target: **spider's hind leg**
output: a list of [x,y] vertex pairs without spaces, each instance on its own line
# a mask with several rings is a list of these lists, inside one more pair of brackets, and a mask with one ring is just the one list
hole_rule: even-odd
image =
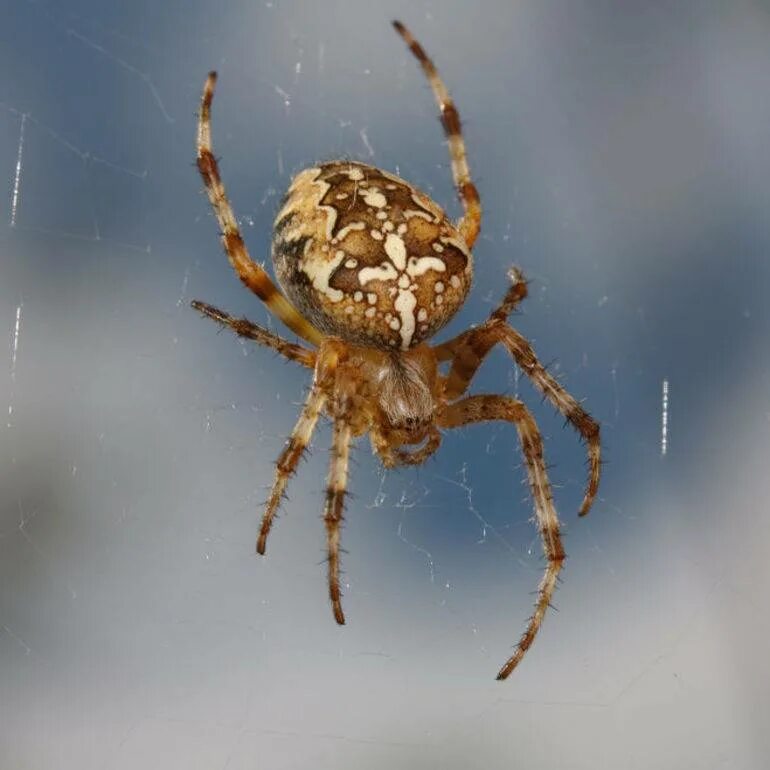
[[527,294],[527,284],[518,268],[512,268],[508,273],[512,283],[502,301],[483,325],[465,332],[435,348],[435,352],[439,360],[452,362],[445,384],[445,397],[449,400],[457,399],[465,393],[477,371],[491,350],[498,344],[502,344],[523,372],[543,395],[576,429],[587,446],[589,472],[584,498],[579,509],[579,516],[587,515],[597,494],[600,479],[601,463],[600,428],[598,422],[591,417],[582,406],[543,366],[527,339],[507,323],[507,318],[517,305]]
[[544,461],[542,439],[534,418],[523,403],[508,397],[493,395],[479,395],[469,397],[448,406],[439,419],[439,424],[443,427],[453,428],[489,420],[503,420],[514,424],[518,432],[522,454],[526,465],[531,494],[534,502],[536,524],[542,539],[544,554],[547,561],[544,573],[538,588],[534,611],[524,631],[514,652],[501,668],[497,676],[498,681],[507,678],[523,657],[534,641],[557,585],[558,577],[563,565],[565,554],[560,535],[560,524],[553,502],[552,492]]
[[497,339],[504,345],[521,369],[532,381],[534,385],[566,419],[577,430],[587,447],[588,461],[588,479],[584,496],[578,512],[580,516],[586,515],[590,510],[598,491],[601,469],[601,457],[600,426],[582,406],[547,370],[538,359],[531,345],[526,338],[507,324],[500,324],[494,333]]

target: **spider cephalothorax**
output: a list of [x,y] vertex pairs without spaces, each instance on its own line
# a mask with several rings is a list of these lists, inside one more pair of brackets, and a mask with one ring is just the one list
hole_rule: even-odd
[[574,426],[588,445],[589,481],[579,515],[587,513],[597,493],[600,467],[599,426],[541,365],[527,340],[507,323],[508,316],[526,295],[526,284],[518,270],[510,270],[511,284],[502,301],[485,322],[435,346],[426,342],[459,310],[470,288],[473,268],[471,250],[479,233],[481,210],[478,193],[470,177],[458,113],[432,62],[402,23],[393,24],[422,66],[436,97],[449,146],[453,176],[465,214],[453,224],[438,205],[406,181],[374,167],[351,161],[328,162],[301,172],[293,180],[274,223],[273,261],[286,298],[257,263],[250,259],[225,192],[211,146],[210,117],[216,74],[210,72],[202,96],[198,133],[198,166],[220,227],[226,254],[241,280],[264,301],[270,310],[311,347],[291,343],[245,319],[235,318],[201,301],[191,303],[203,314],[313,370],[313,383],[298,421],[281,454],[257,539],[257,551],[264,554],[267,537],[287,485],[323,411],[333,420],[333,439],[324,515],[327,534],[329,593],[336,622],[344,623],[339,582],[339,541],[351,440],[368,432],[375,452],[387,467],[421,463],[439,448],[442,430],[495,419],[512,423],[517,429],[547,563],[533,613],[515,650],[497,674],[499,680],[507,677],[530,647],[548,607],[565,557],[537,425],[523,402],[503,395],[464,395],[489,350],[500,343],[543,394]]

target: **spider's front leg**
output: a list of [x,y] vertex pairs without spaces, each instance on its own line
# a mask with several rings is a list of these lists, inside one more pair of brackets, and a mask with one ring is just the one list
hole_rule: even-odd
[[209,200],[220,227],[222,245],[233,268],[243,283],[261,299],[274,314],[299,336],[313,344],[319,345],[323,336],[310,322],[303,317],[278,289],[261,266],[252,260],[246,247],[225,189],[217,160],[213,153],[211,129],[211,111],[217,77],[216,72],[211,71],[206,79],[201,97],[197,137],[197,166],[204,183]]
[[514,269],[509,273],[512,283],[503,301],[484,324],[477,328],[472,329],[437,347],[436,352],[440,360],[452,360],[445,387],[445,395],[448,400],[456,399],[466,391],[473,377],[485,358],[495,345],[502,344],[521,369],[532,381],[535,386],[575,428],[587,445],[589,464],[589,473],[584,498],[579,509],[579,516],[587,515],[597,494],[600,479],[601,459],[600,434],[599,424],[585,411],[581,405],[541,364],[529,342],[507,323],[507,318],[518,302],[526,296],[526,282],[518,270]]
[[441,427],[454,428],[485,421],[501,420],[513,423],[518,431],[522,453],[526,464],[531,494],[534,501],[536,521],[542,539],[547,565],[538,589],[538,594],[533,614],[514,652],[499,671],[497,680],[505,679],[518,664],[533,642],[555,590],[565,556],[560,534],[560,526],[544,461],[542,438],[532,415],[522,402],[507,397],[495,395],[481,395],[468,397],[448,406],[439,415],[438,423]]
[[191,306],[205,316],[230,329],[239,336],[256,342],[274,350],[290,360],[310,368],[314,368],[316,361],[316,352],[294,343],[290,342],[254,323],[245,318],[235,318],[223,311],[207,303],[197,300],[192,300]]
[[419,63],[429,83],[440,111],[440,119],[447,139],[450,156],[452,172],[457,192],[464,209],[464,215],[457,224],[459,230],[469,249],[472,249],[480,230],[482,213],[479,195],[476,187],[472,180],[467,160],[459,113],[450,95],[433,62],[406,26],[401,21],[394,21],[393,25]]

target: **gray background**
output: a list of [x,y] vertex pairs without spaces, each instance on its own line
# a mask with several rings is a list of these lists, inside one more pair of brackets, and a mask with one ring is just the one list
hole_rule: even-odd
[[[0,33],[0,324],[5,340],[0,363],[0,763],[3,768],[604,768],[761,768],[768,751],[768,525],[770,210],[770,13],[764,2],[408,2],[39,2],[7,4]],[[255,259],[268,257],[271,219],[292,174],[321,158],[351,156],[399,172],[458,214],[435,108],[420,71],[387,22],[397,16],[407,22],[435,59],[458,102],[485,211],[473,294],[447,333],[482,320],[504,289],[507,266],[519,263],[532,281],[530,298],[515,323],[603,425],[607,466],[599,500],[587,520],[575,518],[584,478],[582,446],[501,354],[490,358],[476,389],[522,395],[542,425],[569,553],[563,584],[535,645],[508,683],[492,679],[524,625],[542,567],[513,430],[487,425],[448,435],[439,456],[423,468],[384,474],[363,440],[355,453],[344,555],[347,627],[335,627],[326,598],[321,510],[329,431],[321,428],[261,560],[253,554],[257,517],[278,454],[306,390],[308,375],[198,318],[187,303],[197,297],[271,325],[265,310],[231,275],[192,162],[196,104],[205,72],[220,69],[213,133],[227,186]],[[669,382],[667,453],[661,453],[662,382]]]

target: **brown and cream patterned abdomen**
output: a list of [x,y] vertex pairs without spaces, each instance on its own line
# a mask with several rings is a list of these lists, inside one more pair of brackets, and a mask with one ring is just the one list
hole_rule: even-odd
[[472,281],[472,256],[464,241],[446,215],[433,201],[403,180],[366,164],[340,161],[301,171],[293,180],[282,207],[276,218],[272,252],[278,280],[298,310],[320,330],[357,344],[405,351],[435,334],[462,305]]

